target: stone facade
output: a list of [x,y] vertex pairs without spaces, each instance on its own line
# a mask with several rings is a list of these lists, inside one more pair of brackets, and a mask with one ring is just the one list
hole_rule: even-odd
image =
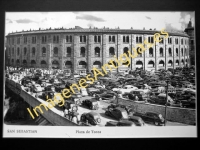
[[[116,56],[117,58],[127,50],[134,48],[138,49],[137,44],[143,44],[145,48],[148,46],[143,43],[144,39],[148,39],[148,37],[152,37],[156,33],[160,33],[160,31],[146,30],[139,30],[101,29],[74,29],[52,30],[43,30],[20,32],[9,34],[6,37],[6,47],[7,65],[28,67],[49,68],[57,68],[79,72],[83,70],[91,71],[94,66],[98,68],[107,63]],[[132,59],[132,57],[130,66],[121,65],[116,69],[112,70],[120,72],[127,70],[134,69],[141,67],[146,70],[154,70],[181,67],[189,64],[189,44],[188,42],[189,38],[187,34],[174,32],[168,32],[170,38],[172,38],[172,42],[168,44],[168,39],[164,39],[163,43],[156,42],[152,48],[147,50],[136,58]],[[32,41],[34,37],[36,37],[36,42]],[[138,42],[138,37],[141,37],[141,41]],[[175,39],[179,39],[177,44]],[[180,42],[183,38],[183,43]],[[25,39],[25,38],[27,38],[27,43]]]

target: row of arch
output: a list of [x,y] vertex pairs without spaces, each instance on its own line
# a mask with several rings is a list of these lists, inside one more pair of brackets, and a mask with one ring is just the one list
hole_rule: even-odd
[[[85,68],[87,67],[87,63],[85,61],[81,61],[78,64],[80,69],[81,68]],[[99,61],[96,61],[93,63],[93,67],[100,68],[102,65],[103,64]],[[59,66],[59,62],[57,60],[53,60],[52,63],[52,67],[54,68],[58,68]],[[66,67],[68,68],[72,68],[72,62],[70,61],[66,61],[65,64]],[[148,63],[148,67],[154,67],[155,65],[154,61],[150,60]],[[139,60],[139,61],[136,62],[136,66],[141,67],[143,67],[143,62]],[[162,60],[159,61],[159,66],[162,67],[166,66],[165,65],[164,61]],[[39,63],[42,65],[47,65],[46,61],[44,60],[43,60]],[[168,63],[169,66],[173,66],[173,61],[171,60],[169,60]],[[36,61],[35,60],[31,60],[31,65],[36,65]],[[25,60],[24,60],[21,62],[25,65],[27,65],[27,61]],[[17,59],[16,62],[17,65],[21,64],[20,63],[19,59]],[[179,65],[179,60],[176,60],[176,65]],[[184,64],[184,60],[183,59],[181,60],[182,64]],[[114,62],[112,63],[116,66],[117,64]],[[14,59],[12,59],[12,63],[14,63]],[[109,63],[107,64],[111,65],[113,64]],[[187,60],[186,58],[186,62],[187,64]]]
[[[148,64],[150,67],[154,67],[155,65],[154,61],[150,60],[148,63]],[[164,61],[162,59],[161,61],[160,59],[159,64],[160,67],[164,67],[165,65]],[[136,64],[137,65],[142,67],[143,66],[143,62],[141,61],[137,61]],[[168,63],[169,66],[173,66],[173,61],[171,60],[169,60]],[[178,67],[179,63],[179,60],[176,60],[176,64]],[[182,58],[181,63],[184,64],[184,60]],[[187,59],[185,61],[187,64]]]
[[[96,47],[94,48],[95,52],[95,57],[100,57],[100,48],[98,47]],[[113,56],[115,55],[115,51],[114,47],[110,47],[109,50],[109,56]],[[81,47],[80,50],[80,54],[81,56],[85,56],[86,52],[86,51],[85,47]],[[72,53],[71,47],[67,47],[67,48],[66,52],[67,56],[71,56],[71,51]],[[58,48],[56,47],[54,47],[53,51],[53,55],[56,56],[58,56]],[[149,55],[153,57],[154,55],[154,53],[153,48],[149,48]],[[127,53],[125,54],[129,55],[128,52],[129,51],[128,47],[124,47],[123,52],[123,53]],[[36,51],[35,47],[32,47],[31,55],[32,54],[34,56],[36,52]],[[159,50],[160,56],[163,56],[164,52],[163,54],[163,48],[160,48]],[[45,47],[42,47],[42,54],[46,54],[46,52],[47,52]],[[172,49],[170,48],[169,47],[168,52],[169,56],[172,56]],[[138,46],[137,51],[137,52],[141,57],[142,55],[142,53],[138,50],[140,49]],[[27,49],[28,48],[24,47],[24,55],[28,54],[27,53]],[[20,51],[19,46],[17,49],[17,55],[19,55]],[[178,56],[179,52],[177,47],[176,50],[176,56]],[[181,53],[183,57],[183,48],[181,48]],[[14,47],[12,50],[12,54],[14,54]],[[186,53],[186,49],[185,47],[185,51]]]

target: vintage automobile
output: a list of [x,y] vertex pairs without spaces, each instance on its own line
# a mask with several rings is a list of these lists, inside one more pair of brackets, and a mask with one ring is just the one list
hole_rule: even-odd
[[[155,104],[165,105],[166,103],[166,94],[161,93],[157,96],[152,97],[154,96],[150,96],[150,99],[146,100],[149,102]],[[173,102],[173,99],[168,95],[167,105],[171,105],[169,104]]]
[[33,92],[39,93],[37,92],[42,92],[43,89],[42,88],[39,84],[34,84],[33,87]]
[[45,100],[47,100],[47,97],[49,99],[53,99],[54,97],[55,92],[53,91],[46,91],[42,93],[42,98]]
[[133,122],[137,125],[135,126],[148,126],[146,124],[141,117],[135,116],[129,116],[129,119],[128,120]]
[[109,121],[104,125],[107,126],[135,126],[137,125],[133,122],[128,120],[121,120],[117,122],[113,121]]
[[143,113],[136,112],[132,115],[135,116],[141,117],[145,122],[147,122],[153,123],[157,126],[162,125],[164,125],[164,121],[165,121],[161,114],[160,114],[153,112],[147,112],[143,114]]
[[192,97],[188,100],[181,100],[180,103],[180,107],[192,108],[195,109],[195,105],[196,101],[195,103],[196,99],[195,97]]
[[127,112],[124,108],[118,107],[111,109],[107,109],[106,108],[105,115],[109,116],[118,120],[123,119],[128,119],[128,113]]
[[95,99],[85,99],[87,100],[83,100],[82,103],[83,106],[87,106],[89,108],[93,110],[98,110],[99,106],[98,105],[98,101]]
[[81,116],[80,121],[88,124],[94,125],[94,126],[101,123],[101,119],[99,114],[95,112],[91,111],[93,112],[85,113],[84,112]]
[[54,91],[55,93],[55,87],[53,85],[49,85],[45,87],[44,86],[44,91]]
[[46,82],[46,80],[44,79],[40,79],[36,82],[43,87],[45,86]]
[[88,94],[93,97],[97,96],[95,95],[98,94],[102,94],[107,92],[108,90],[103,88],[99,89],[94,90],[96,89],[90,89],[92,88],[88,89],[88,91],[90,91]]
[[56,83],[54,84],[55,90],[56,92],[60,92],[65,88],[65,84],[63,83]]
[[115,100],[116,98],[116,93],[114,92],[108,91],[106,92],[105,92],[101,94],[97,94],[96,93],[95,98],[100,101],[102,100],[107,101]]
[[135,97],[136,95],[138,97],[138,101],[143,101],[147,99],[148,97],[148,93],[151,93],[146,91],[148,90],[139,89],[137,90],[132,91],[128,94],[128,98],[132,100],[136,100]]
[[95,97],[95,94],[101,94],[100,89],[99,89],[92,87],[88,87],[90,88],[86,88],[88,93],[88,95]]
[[134,90],[139,89],[137,87],[130,85],[126,85],[122,88],[114,88],[111,90],[116,91],[120,91],[123,93],[121,94],[129,93]]
[[81,95],[84,96],[88,96],[88,93],[86,88],[80,88]]
[[[63,97],[66,102],[67,100],[67,102],[72,104],[81,105],[81,101],[80,98],[76,97],[76,95],[72,95],[71,97],[67,98]],[[62,93],[61,94],[62,96]]]
[[132,110],[131,105],[127,105],[117,104],[112,103],[114,104],[110,104],[107,108],[109,110],[111,110],[118,107],[125,109],[128,115],[132,115],[133,113],[133,108]]

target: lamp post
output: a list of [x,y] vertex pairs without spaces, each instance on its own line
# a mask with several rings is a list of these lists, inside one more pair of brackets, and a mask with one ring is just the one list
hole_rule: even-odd
[[166,94],[166,98],[165,111],[165,119],[164,126],[166,126],[166,114],[167,106],[168,94],[168,86],[169,80],[165,81],[167,82]]

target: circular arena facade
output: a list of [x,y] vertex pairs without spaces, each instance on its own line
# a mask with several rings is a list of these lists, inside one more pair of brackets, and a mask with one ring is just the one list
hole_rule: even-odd
[[[74,29],[64,29],[34,30],[11,33],[6,36],[6,65],[12,66],[42,68],[58,68],[64,70],[69,70],[72,72],[92,71],[93,66],[101,70],[101,66],[105,64],[112,65],[108,62],[115,56],[118,58],[121,54],[126,53],[134,48],[138,50],[137,44],[143,44],[146,49],[144,53],[139,54],[136,58],[130,58],[131,62],[128,67],[125,62],[117,68],[112,70],[115,72],[121,72],[129,70],[134,70],[141,67],[146,70],[153,70],[173,68],[189,66],[189,36],[183,32],[167,32],[169,36],[168,38],[163,38],[167,35],[161,34],[162,42],[154,42],[153,37],[155,33],[160,33],[160,31],[152,30],[117,29],[85,29],[76,26]],[[149,43],[154,43],[154,44],[152,48],[147,48],[147,45],[143,43],[146,38]]]

